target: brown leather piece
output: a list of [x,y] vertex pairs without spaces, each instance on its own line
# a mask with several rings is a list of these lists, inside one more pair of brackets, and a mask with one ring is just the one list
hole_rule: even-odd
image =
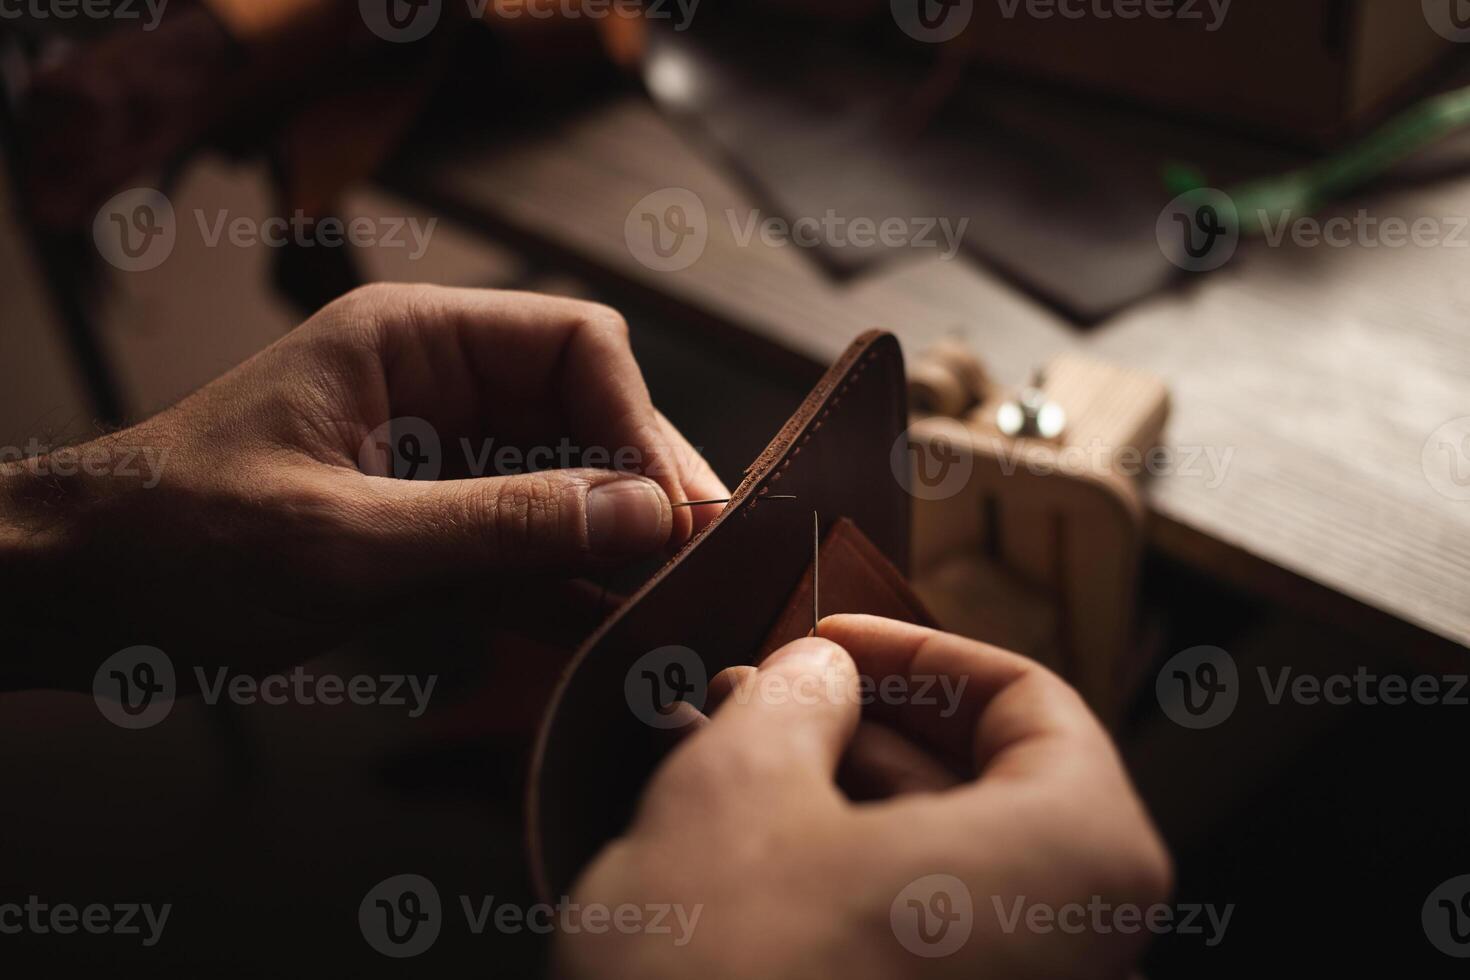
[[[852,521],[842,518],[835,523],[818,549],[820,601],[817,613],[822,616],[844,613],[865,613],[932,627],[936,625],[922,602],[896,567],[875,547]],[[773,652],[791,641],[809,635],[813,626],[813,575],[810,564],[762,646],[756,662],[762,662]]]
[[[753,663],[810,567],[813,543],[812,511],[820,515],[823,535],[844,517],[857,526],[900,578],[907,572],[911,502],[890,468],[890,453],[908,424],[901,348],[893,336],[873,330],[859,338],[827,373],[747,473],[723,512],[586,640],[566,670],[543,725],[532,762],[528,799],[528,840],[533,877],[543,897],[561,896],[596,852],[627,828],[644,785],[670,747],[669,733],[639,720],[624,690],[639,659],[672,644],[692,650],[706,679],[731,666]],[[795,500],[770,499],[772,495],[795,495]]]

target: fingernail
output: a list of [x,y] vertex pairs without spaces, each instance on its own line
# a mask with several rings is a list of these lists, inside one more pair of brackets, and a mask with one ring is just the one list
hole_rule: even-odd
[[671,520],[666,524],[665,519],[667,504],[663,493],[652,483],[637,478],[596,485],[589,491],[587,499],[587,529],[590,548],[597,555],[611,557],[628,557],[647,554],[658,550],[665,544],[671,529]]
[[829,640],[813,637],[806,637],[791,642],[777,650],[761,664],[760,670],[768,670],[781,663],[788,663],[801,669],[820,671],[846,652],[839,645]]

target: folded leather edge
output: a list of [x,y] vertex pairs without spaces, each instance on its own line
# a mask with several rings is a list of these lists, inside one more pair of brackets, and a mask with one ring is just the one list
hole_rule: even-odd
[[748,505],[754,505],[766,483],[779,476],[778,468],[806,435],[821,425],[823,411],[839,391],[852,368],[884,343],[898,347],[898,339],[886,331],[873,329],[860,334],[826,372],[748,470],[723,511],[687,543],[582,643],[562,672],[537,732],[525,786],[526,845],[533,886],[540,897],[550,901],[550,888],[542,856],[540,835],[541,809],[537,791],[552,724],[570,678],[616,624],[707,537],[727,521],[737,518]]

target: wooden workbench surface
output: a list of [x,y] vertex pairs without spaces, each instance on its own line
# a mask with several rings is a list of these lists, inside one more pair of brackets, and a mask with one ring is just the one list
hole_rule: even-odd
[[[1470,503],[1442,495],[1425,475],[1420,454],[1435,429],[1470,410],[1470,248],[1245,247],[1225,269],[1086,331],[1074,327],[964,256],[945,262],[926,250],[852,282],[833,282],[800,247],[737,243],[725,209],[744,221],[757,202],[646,104],[630,97],[538,135],[444,158],[411,160],[392,183],[525,247],[552,255],[605,284],[688,315],[690,322],[735,327],[819,362],[832,358],[859,330],[878,324],[899,334],[911,354],[939,336],[960,331],[1002,381],[1018,381],[1061,349],[1077,349],[1160,374],[1173,390],[1173,413],[1166,437],[1180,462],[1196,450],[1230,458],[1221,478],[1199,457],[1200,476],[1168,474],[1149,483],[1153,541],[1175,557],[1248,586],[1304,598],[1337,617],[1336,601],[1371,620],[1470,646]],[[702,258],[684,270],[659,273],[638,262],[624,242],[625,218],[642,197],[667,186],[694,190],[706,208],[710,236]],[[1469,178],[1352,203],[1405,219],[1470,215]]]

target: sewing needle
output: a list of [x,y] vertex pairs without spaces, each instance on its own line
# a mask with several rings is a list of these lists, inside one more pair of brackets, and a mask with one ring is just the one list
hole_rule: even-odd
[[812,637],[817,636],[817,630],[819,622],[819,557],[820,523],[818,513],[813,511],[813,561],[812,604],[813,622]]
[[[728,504],[732,498],[723,498],[721,499],[712,499],[689,501],[673,504],[672,508],[680,508],[704,505],[721,504]],[[793,495],[769,495],[762,499],[773,500],[793,500],[797,498]]]

